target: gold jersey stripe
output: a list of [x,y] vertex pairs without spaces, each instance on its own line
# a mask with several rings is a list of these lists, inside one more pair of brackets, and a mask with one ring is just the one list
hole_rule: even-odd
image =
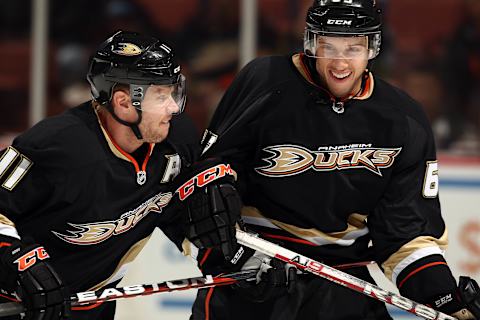
[[3,224],[8,226],[15,227],[14,223],[12,221],[2,214],[0,214],[0,224]]
[[245,222],[257,225],[267,226],[270,224],[278,228],[288,232],[297,237],[311,242],[318,245],[332,244],[332,243],[344,246],[347,246],[353,244],[357,238],[368,233],[368,229],[366,225],[366,215],[362,215],[357,213],[353,213],[349,216],[346,230],[336,232],[326,233],[314,228],[306,229],[292,225],[276,220],[266,218],[257,208],[249,206],[242,207],[242,217],[244,217]]
[[[399,270],[399,267],[409,261],[409,257],[413,259],[410,263],[415,261],[415,254],[425,249],[432,248],[431,252],[437,252],[439,253],[445,251],[448,245],[448,233],[446,227],[443,235],[438,239],[431,236],[421,236],[414,239],[404,245],[387,259],[382,265],[386,277],[394,283],[396,279],[396,275],[398,275],[404,267]],[[418,258],[423,257],[418,254]],[[405,267],[409,264],[408,262]]]

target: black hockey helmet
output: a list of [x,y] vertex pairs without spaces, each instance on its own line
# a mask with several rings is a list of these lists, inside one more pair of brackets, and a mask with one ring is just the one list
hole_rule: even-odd
[[315,0],[313,4],[308,10],[306,20],[306,26],[304,40],[304,50],[306,55],[312,57],[320,57],[316,55],[317,49],[318,37],[336,37],[343,36],[347,37],[356,36],[366,36],[368,39],[368,59],[374,58],[379,54],[381,39],[381,12],[376,3],[376,0]]
[[[141,103],[147,88],[151,85],[174,85],[172,96],[182,112],[184,108],[186,99],[185,78],[180,72],[180,67],[174,58],[173,50],[167,45],[156,38],[140,34],[135,32],[119,31],[102,43],[90,60],[89,69],[87,79],[90,84],[93,99],[108,109],[117,121],[132,127],[137,137],[141,138],[137,125],[141,122]],[[132,102],[139,115],[138,120],[134,123],[128,123],[118,118],[112,111],[110,104],[114,88],[118,84],[129,85]]]

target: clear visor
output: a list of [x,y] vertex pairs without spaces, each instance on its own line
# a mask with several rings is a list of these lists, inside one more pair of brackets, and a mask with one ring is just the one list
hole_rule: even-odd
[[375,58],[378,54],[380,50],[381,37],[380,32],[353,36],[345,34],[345,36],[337,34],[320,33],[307,29],[306,28],[304,39],[304,51],[307,56],[317,58],[340,59],[354,59],[367,60]]
[[142,110],[142,112],[158,112],[158,110],[165,108],[172,110],[172,114],[179,114],[184,111],[186,100],[186,78],[181,74],[177,83],[165,85],[155,85],[155,84],[143,86],[131,85],[131,91],[133,95],[137,95],[136,89],[142,88],[144,92],[141,105],[135,105],[135,107]]

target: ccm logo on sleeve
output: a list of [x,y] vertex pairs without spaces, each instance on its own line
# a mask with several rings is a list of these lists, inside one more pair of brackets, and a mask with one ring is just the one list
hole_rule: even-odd
[[226,176],[227,174],[234,176],[235,174],[234,170],[229,165],[223,164],[219,164],[219,165],[209,168],[201,172],[190,179],[180,186],[176,191],[179,195],[179,199],[182,201],[192,194],[196,186],[201,188],[214,181],[221,178]]
[[31,267],[32,266],[37,262],[37,258],[40,260],[44,260],[50,257],[44,248],[45,247],[38,247],[28,252],[16,260],[14,262],[18,264],[18,271],[24,271]]

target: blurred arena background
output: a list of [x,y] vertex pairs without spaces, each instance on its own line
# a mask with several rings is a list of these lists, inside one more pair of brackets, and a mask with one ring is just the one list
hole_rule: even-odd
[[[118,30],[138,31],[159,37],[174,47],[187,79],[188,96],[186,112],[192,116],[200,133],[204,129],[219,99],[239,68],[256,56],[293,53],[301,50],[305,13],[312,0],[17,0],[0,2],[0,150],[9,145],[14,137],[45,117],[59,113],[90,98],[89,88],[85,78],[89,56],[100,42]],[[433,127],[439,153],[441,202],[444,216],[449,227],[450,248],[446,255],[456,275],[467,274],[480,281],[480,18],[480,0],[379,0],[384,12],[384,34],[382,50],[374,65],[374,72],[405,90],[423,105]],[[160,233],[156,233],[122,284],[147,283],[192,276],[199,274],[193,263],[176,251]],[[117,319],[187,319],[194,292],[186,292],[131,299],[120,303]],[[392,310],[396,320],[413,318]],[[378,275],[383,286],[394,289]]]

